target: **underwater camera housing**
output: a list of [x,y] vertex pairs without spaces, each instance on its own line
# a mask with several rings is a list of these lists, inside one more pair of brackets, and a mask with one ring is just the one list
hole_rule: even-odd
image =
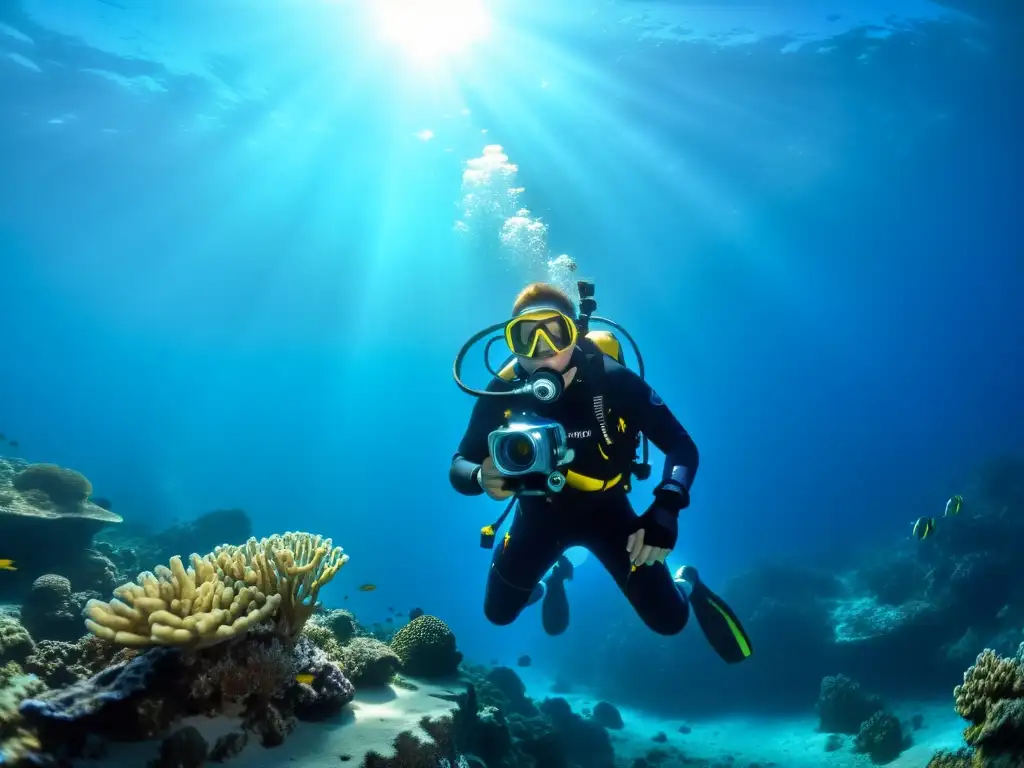
[[517,490],[518,495],[542,495],[563,490],[567,478],[558,468],[573,461],[574,450],[568,448],[566,431],[561,424],[525,416],[491,432],[488,437],[489,453],[497,470],[503,475],[516,479],[521,486]]

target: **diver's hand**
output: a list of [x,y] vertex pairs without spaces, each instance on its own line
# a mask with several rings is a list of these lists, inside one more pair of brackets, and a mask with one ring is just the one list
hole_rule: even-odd
[[493,461],[490,456],[486,456],[481,464],[479,475],[479,482],[485,493],[491,498],[495,500],[503,500],[508,498],[513,495],[513,491],[507,487],[506,478],[495,467]]
[[666,508],[655,502],[637,521],[638,529],[628,537],[626,548],[630,555],[630,560],[634,566],[645,565],[652,565],[657,562],[664,562],[676,544],[678,535],[678,512]]

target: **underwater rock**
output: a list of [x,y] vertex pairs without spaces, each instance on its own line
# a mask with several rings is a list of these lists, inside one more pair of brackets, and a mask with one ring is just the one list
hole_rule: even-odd
[[37,730],[45,751],[59,754],[80,755],[90,736],[115,736],[122,740],[144,739],[156,736],[182,713],[182,691],[174,685],[183,672],[180,653],[172,649],[155,648],[125,663],[112,666],[89,679],[80,681],[65,689],[49,691],[21,703],[19,711],[26,722]]
[[0,585],[0,597],[20,601],[24,589],[41,574],[61,572],[75,567],[97,532],[106,526],[121,523],[121,517],[88,501],[89,481],[77,472],[50,464],[27,464],[0,457],[0,487],[0,539],[4,544],[3,557],[16,560],[18,571],[6,573]]
[[909,739],[904,737],[899,719],[890,713],[883,711],[876,712],[863,723],[854,741],[854,752],[866,754],[876,763],[886,763],[892,761],[909,745]]
[[71,583],[66,577],[56,574],[44,574],[35,580],[21,608],[22,623],[36,641],[45,640],[73,641],[82,635],[83,621],[80,608],[75,605],[72,596]]
[[602,727],[608,729],[620,729],[624,728],[624,723],[620,712],[615,706],[605,701],[600,701],[594,706],[591,718],[593,722]]
[[224,762],[240,754],[247,744],[249,736],[247,731],[242,730],[226,734],[218,738],[210,752],[209,759],[213,762]]
[[844,739],[842,735],[835,733],[830,733],[826,739],[824,749],[827,752],[832,752],[841,750],[844,745]]
[[841,674],[821,679],[820,692],[816,707],[819,717],[819,730],[828,733],[857,734],[860,730],[861,724],[881,708],[881,702],[877,697],[868,695],[856,681]]
[[220,509],[205,513],[190,521],[178,523],[153,535],[149,542],[151,549],[149,561],[154,562],[165,562],[175,555],[184,556],[192,552],[212,551],[215,547],[226,542],[245,542],[252,536],[252,524],[248,513],[241,509]]
[[360,626],[354,615],[349,611],[342,609],[330,609],[313,618],[319,623],[328,628],[342,645],[347,643],[360,633]]
[[542,713],[548,717],[563,743],[566,754],[572,763],[590,768],[614,768],[614,751],[607,731],[599,725],[582,717],[573,711],[566,700],[559,697],[545,699],[538,707]]
[[192,726],[185,726],[164,739],[160,745],[158,758],[149,762],[148,768],[202,768],[208,756],[209,746],[198,730]]
[[526,687],[516,672],[509,667],[499,666],[486,673],[485,681],[499,692],[507,714],[518,714],[527,717],[534,717],[538,712],[533,702],[526,694]]

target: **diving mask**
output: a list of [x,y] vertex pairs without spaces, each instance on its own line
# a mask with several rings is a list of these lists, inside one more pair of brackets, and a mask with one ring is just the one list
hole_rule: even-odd
[[542,358],[554,356],[576,345],[578,333],[575,321],[562,312],[551,308],[529,308],[520,313],[505,325],[505,340],[512,353],[520,357],[533,358]]

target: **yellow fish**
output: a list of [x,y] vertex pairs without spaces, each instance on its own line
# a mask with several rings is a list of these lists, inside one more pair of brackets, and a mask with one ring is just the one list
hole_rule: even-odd
[[359,585],[358,590],[362,592],[368,592],[376,590],[376,585],[368,583]]
[[299,683],[307,685],[311,685],[315,678],[312,674],[305,673],[296,675],[295,680]]
[[913,537],[919,540],[927,538],[930,534],[934,532],[935,526],[935,522],[934,518],[923,516],[913,523]]
[[961,495],[955,495],[949,499],[946,504],[943,517],[955,516],[961,511],[963,500]]
[[14,571],[18,570],[14,565],[14,560],[8,559],[0,559],[0,570]]

